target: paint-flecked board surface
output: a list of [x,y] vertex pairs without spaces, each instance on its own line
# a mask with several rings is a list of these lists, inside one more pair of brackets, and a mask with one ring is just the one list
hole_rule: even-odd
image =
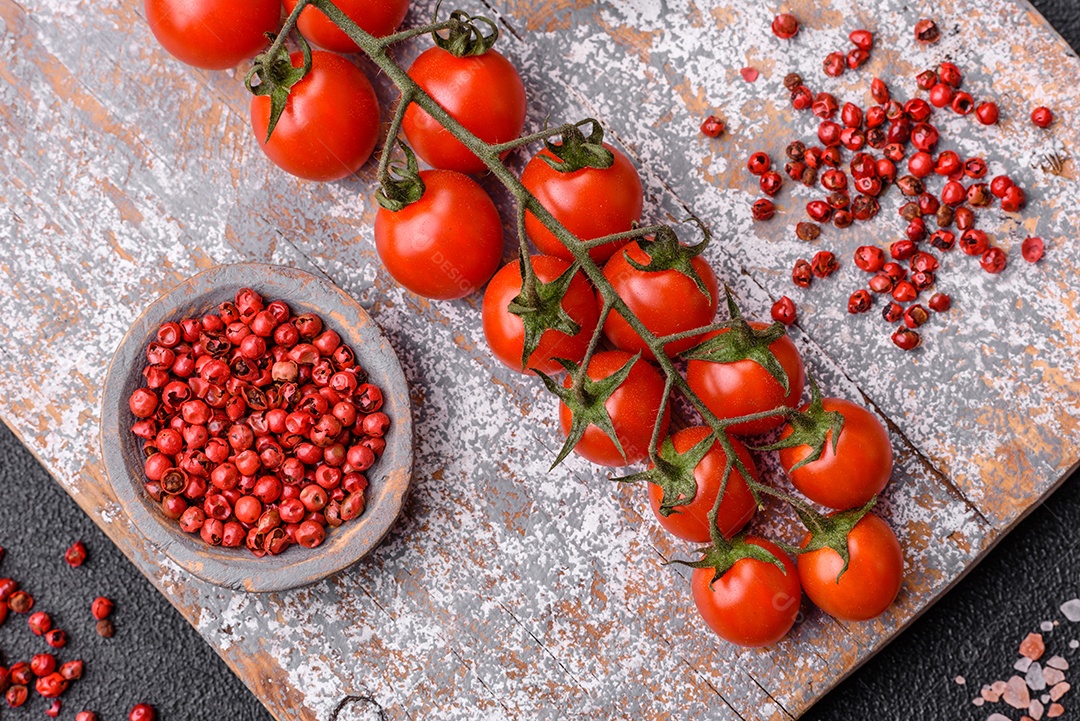
[[[707,256],[751,313],[762,317],[781,293],[794,296],[802,314],[793,334],[812,372],[831,393],[870,403],[890,425],[898,464],[881,508],[906,547],[907,577],[898,601],[886,615],[868,624],[840,624],[809,608],[789,637],[769,650],[739,650],[700,630],[685,571],[662,564],[691,550],[658,530],[641,489],[617,487],[599,469],[574,459],[547,473],[558,440],[553,403],[536,384],[507,371],[486,355],[477,300],[433,304],[402,291],[380,268],[371,243],[373,169],[345,182],[321,186],[294,180],[265,161],[249,131],[242,72],[210,73],[185,69],[157,47],[134,0],[0,0],[0,126],[4,251],[0,261],[0,413],[78,502],[187,617],[280,719],[364,718],[379,706],[389,718],[641,718],[785,719],[798,714],[935,600],[1080,460],[1079,316],[1078,183],[1071,159],[1058,176],[1031,166],[1047,150],[1068,156],[1080,142],[1079,60],[1033,10],[1009,0],[920,4],[886,0],[791,2],[805,29],[787,44],[768,33],[771,12],[754,3],[516,1],[464,8],[497,16],[505,32],[498,47],[521,67],[530,98],[529,125],[594,115],[634,160],[645,178],[648,220],[695,215],[707,221],[718,237]],[[127,523],[106,481],[97,443],[102,383],[113,350],[143,308],[171,286],[204,268],[245,259],[291,265],[324,275],[359,300],[384,330],[402,360],[416,411],[415,480],[402,517],[381,546],[356,566],[315,586],[289,593],[253,595],[207,586],[169,563]],[[845,260],[861,243],[888,243],[902,231],[893,194],[876,222],[840,232],[829,228],[811,250],[792,234],[809,190],[789,187],[779,195],[777,219],[754,225],[748,209],[756,187],[742,166],[749,152],[767,148],[778,161],[788,138],[812,134],[811,117],[792,115],[780,80],[795,69],[813,85],[864,102],[868,78],[878,73],[906,98],[915,72],[948,57],[965,69],[967,90],[1000,103],[1004,120],[989,130],[959,116],[939,120],[947,147],[989,159],[992,174],[1006,170],[1028,189],[1029,206],[1021,214],[982,213],[980,224],[1013,256],[1005,274],[989,277],[967,256],[947,255],[942,277],[956,309],[927,327],[925,347],[912,355],[894,351],[876,311],[853,320],[843,310],[860,273]],[[858,25],[879,33],[870,65],[835,81],[822,76],[820,61]],[[844,263],[836,277],[794,294],[787,275],[795,258],[833,249]],[[909,32],[920,11],[932,10],[946,34],[933,48],[916,48]],[[1029,233],[1047,239],[1047,259],[1034,267],[1019,261],[1018,242]],[[715,142],[696,132],[701,117],[715,110],[727,121],[730,134]],[[1056,108],[1061,120],[1047,133],[1025,121],[1035,101]],[[795,537],[787,519],[757,522],[762,531]],[[432,17],[434,2],[414,4],[410,23]],[[403,63],[427,46],[422,38],[400,49]],[[747,64],[761,71],[753,85],[738,76]],[[786,482],[766,463],[769,481]]]

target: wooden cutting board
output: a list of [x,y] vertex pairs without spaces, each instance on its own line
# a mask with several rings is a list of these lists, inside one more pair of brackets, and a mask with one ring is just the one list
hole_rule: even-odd
[[[637,162],[646,183],[648,220],[701,216],[718,236],[707,256],[750,313],[762,317],[780,294],[792,295],[801,309],[794,338],[828,392],[864,401],[881,413],[892,433],[898,464],[882,508],[906,547],[907,577],[898,602],[885,616],[866,624],[840,624],[809,607],[790,637],[768,650],[738,650],[705,631],[692,605],[685,571],[661,563],[689,552],[655,525],[642,489],[616,487],[601,470],[575,459],[547,473],[558,442],[553,402],[536,383],[508,372],[485,353],[477,299],[435,304],[403,292],[379,266],[371,243],[373,168],[346,182],[324,185],[296,181],[266,162],[251,136],[242,73],[186,70],[156,46],[135,0],[101,4],[63,0],[0,0],[0,128],[4,249],[0,262],[0,413],[55,477],[280,719],[354,718],[379,706],[389,718],[788,718],[798,715],[932,603],[1062,480],[1080,457],[1080,329],[1077,230],[1080,190],[1071,158],[1058,176],[1032,167],[1049,150],[1068,158],[1080,141],[1080,61],[1029,5],[1008,0],[914,4],[893,0],[791,1],[805,28],[793,42],[780,42],[767,31],[773,13],[752,2],[493,2],[485,7],[505,31],[498,47],[521,67],[530,98],[529,127],[594,115]],[[389,334],[411,383],[417,423],[415,481],[403,518],[380,549],[352,569],[306,590],[260,596],[229,592],[201,583],[170,564],[127,524],[107,484],[97,445],[100,390],[109,357],[134,317],[164,290],[201,269],[242,259],[289,264],[323,274],[359,299]],[[846,298],[863,280],[848,259],[856,245],[893,241],[903,229],[890,193],[876,222],[825,234],[809,248],[793,234],[810,191],[787,183],[774,221],[754,224],[748,206],[759,193],[743,166],[748,153],[766,148],[778,162],[789,138],[811,136],[814,120],[791,111],[780,81],[794,69],[820,88],[864,102],[870,76],[881,75],[906,97],[917,72],[948,57],[962,67],[969,92],[999,102],[1004,121],[992,129],[956,116],[941,121],[945,147],[988,158],[993,175],[1005,169],[1028,190],[1023,214],[982,213],[980,223],[1012,255],[1006,273],[992,277],[955,251],[946,257],[941,288],[954,296],[954,310],[926,326],[924,348],[908,355],[894,350],[878,313],[847,317]],[[860,25],[877,32],[878,45],[864,70],[827,80],[820,61]],[[791,263],[819,249],[836,251],[842,270],[805,292],[790,286]],[[915,47],[910,28],[932,4],[945,36],[935,47]],[[1019,241],[1029,233],[1047,239],[1047,258],[1033,267],[1019,259]],[[730,132],[718,141],[700,136],[697,124],[712,111],[725,118]],[[1026,121],[1035,102],[1053,107],[1061,120],[1048,132]],[[411,10],[410,23],[431,18],[435,3],[423,0]],[[428,45],[422,38],[400,49],[404,63]],[[794,539],[789,520],[760,525]],[[737,71],[748,64],[761,72],[751,85]]]

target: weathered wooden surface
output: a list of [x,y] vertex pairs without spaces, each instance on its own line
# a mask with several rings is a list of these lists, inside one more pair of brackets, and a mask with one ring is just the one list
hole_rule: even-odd
[[[956,305],[945,323],[934,322],[919,354],[894,352],[875,313],[853,320],[842,311],[858,272],[847,263],[837,277],[798,295],[802,326],[793,333],[812,371],[833,393],[871,402],[891,424],[898,463],[883,509],[905,546],[908,573],[897,605],[875,622],[846,626],[811,610],[788,638],[770,650],[740,651],[701,631],[684,571],[660,563],[689,551],[657,528],[642,490],[616,487],[598,469],[576,459],[547,474],[557,441],[554,406],[537,385],[509,372],[485,353],[477,300],[432,304],[402,292],[378,266],[372,245],[372,168],[347,182],[320,186],[291,179],[265,161],[249,132],[245,92],[236,73],[189,72],[156,47],[135,1],[0,0],[0,108],[5,246],[0,262],[0,384],[4,418],[61,482],[280,718],[328,719],[348,696],[369,697],[393,718],[785,718],[797,715],[937,597],[1078,461],[1078,407],[1077,218],[1080,196],[1071,161],[1060,178],[1030,169],[1026,161],[1052,140],[1071,152],[1080,137],[1080,103],[1073,90],[1080,63],[1035,12],[1007,0],[935,3],[946,38],[930,49],[915,49],[909,33],[917,12],[897,0],[791,2],[806,22],[796,42],[782,43],[767,33],[771,12],[752,2],[496,2],[490,7],[508,30],[499,47],[521,66],[530,98],[530,125],[594,114],[636,159],[646,183],[650,219],[691,212],[709,221],[719,238],[708,257],[750,310],[760,316],[789,286],[791,261],[809,252],[792,234],[797,211],[755,226],[748,211],[756,186],[742,168],[747,153],[765,146],[777,160],[794,124],[805,137],[813,130],[809,117],[792,118],[779,83],[794,68],[820,89],[864,88],[871,73],[903,76],[952,54],[967,73],[967,88],[1001,103],[1005,122],[990,130],[958,117],[944,121],[944,146],[987,155],[994,173],[1004,166],[1028,188],[1029,208],[1018,217],[987,214],[981,224],[1011,250],[1028,231],[1048,239],[1048,259],[1034,268],[1014,257],[1005,275],[991,278],[955,252],[944,263]],[[383,327],[402,358],[417,411],[415,482],[404,515],[382,546],[355,567],[311,588],[284,594],[248,595],[205,585],[163,560],[128,526],[105,481],[96,441],[101,384],[110,354],[141,308],[183,278],[214,264],[258,259],[321,272],[357,298]],[[825,82],[819,62],[858,23],[878,32],[878,47],[864,72]],[[819,239],[843,259],[865,241],[888,242],[901,231],[891,196],[876,223]],[[1062,117],[1050,134],[1026,124],[1030,99],[1047,103]],[[732,132],[720,142],[698,136],[700,117],[718,107]],[[790,183],[778,206],[797,209],[810,195]],[[737,77],[746,63],[762,71],[754,86]],[[413,19],[430,18],[434,3],[424,0],[410,12]],[[420,39],[400,51],[405,61],[425,45]],[[369,704],[346,703],[342,719]]]
[[[281,591],[308,585],[349,567],[376,547],[391,529],[404,505],[413,466],[413,441],[410,390],[394,350],[365,310],[351,297],[321,277],[296,268],[253,263],[218,266],[188,279],[150,305],[128,330],[110,364],[103,387],[100,417],[102,457],[114,495],[127,517],[150,544],[190,574],[230,589],[256,592]],[[200,316],[235,298],[238,289],[254,288],[270,300],[289,299],[292,314],[316,313],[353,349],[358,363],[384,394],[384,411],[396,420],[387,434],[384,454],[366,475],[370,483],[362,516],[330,533],[318,548],[298,553],[257,558],[246,548],[211,547],[166,520],[144,490],[145,477],[142,441],[129,432],[132,420],[127,400],[136,389],[144,386],[145,350],[163,323]]]

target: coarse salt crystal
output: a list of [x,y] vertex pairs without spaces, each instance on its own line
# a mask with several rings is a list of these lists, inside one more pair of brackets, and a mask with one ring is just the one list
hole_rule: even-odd
[[1069,644],[1068,644],[1070,649],[1073,649],[1080,648],[1080,640],[1077,640],[1073,639],[1075,640],[1070,640]]
[[1051,701],[1049,694],[1045,694],[1045,693],[1040,696],[1040,700],[1044,705],[1050,702]]
[[1060,609],[1067,619],[1071,622],[1080,622],[1080,599],[1073,599],[1066,602],[1060,606]]
[[966,683],[966,679],[962,676],[957,676],[955,679],[955,683],[959,685],[965,685]]
[[1040,629],[1044,632],[1049,632],[1053,630],[1054,624],[1050,621],[1045,621],[1040,624]]
[[1072,688],[1068,682],[1060,682],[1050,689],[1050,696],[1052,701],[1057,701]]
[[1034,661],[1039,659],[1045,651],[1045,645],[1041,634],[1029,633],[1021,643],[1019,647],[1019,653],[1024,656]]
[[1051,687],[1065,680],[1065,675],[1061,670],[1051,667],[1047,667],[1043,669],[1043,676],[1046,684]]
[[1025,681],[1028,687],[1034,691],[1042,691],[1047,687],[1042,668],[1038,662],[1032,664],[1025,676]]
[[1044,710],[1043,705],[1037,700],[1033,700],[1028,708],[1028,712],[1034,721],[1039,721],[1042,717]]
[[1047,666],[1064,671],[1069,669],[1069,664],[1067,660],[1060,656],[1054,654],[1046,663]]
[[1014,676],[1009,679],[1005,691],[1002,695],[1002,699],[1009,705],[1017,709],[1026,709],[1031,703],[1030,692],[1025,680],[1018,676]]
[[1008,717],[998,713],[994,713],[987,717],[986,721],[1012,721]]
[[1064,708],[1061,704],[1054,703],[1049,706],[1047,713],[1047,718],[1055,718],[1061,716],[1064,712]]
[[1014,664],[1014,669],[1022,673],[1026,673],[1030,667],[1032,663],[1032,659],[1025,656],[1021,656]]
[[976,697],[972,699],[973,706],[980,707],[984,705],[985,701],[982,697]]
[[991,691],[999,696],[1003,693],[1007,687],[1007,682],[999,680],[992,683],[990,687]]

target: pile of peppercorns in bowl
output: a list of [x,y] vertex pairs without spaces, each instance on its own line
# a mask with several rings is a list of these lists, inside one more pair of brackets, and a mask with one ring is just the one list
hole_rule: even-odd
[[[183,566],[207,580],[250,590],[279,589],[312,582],[355,561],[381,539],[399,512],[411,469],[411,426],[405,382],[393,351],[362,309],[338,288],[296,269],[254,265],[225,267],[194,277],[150,307],[122,343],[108,380],[102,429],[107,468],[122,504],[143,532]],[[221,287],[220,275],[235,276],[237,268],[250,268],[253,282]],[[271,562],[294,545],[321,551],[281,562]],[[266,292],[291,291],[289,300],[266,298],[255,286]],[[339,323],[352,312],[361,321],[354,326]],[[375,518],[368,523],[369,506],[382,501]],[[380,476],[380,488],[368,488],[371,474]],[[271,282],[279,274],[302,284]],[[339,319],[338,328],[329,327],[329,318]],[[192,302],[192,289],[202,294]]]
[[[973,117],[980,125],[997,125],[1001,111],[993,101],[978,102],[964,89],[961,68],[946,60],[914,77],[916,87],[928,95],[900,102],[881,78],[873,78],[868,86],[873,103],[864,108],[852,102],[840,103],[831,92],[813,92],[796,72],[783,79],[793,109],[812,112],[819,120],[815,141],[792,140],[786,149],[785,175],[809,188],[820,186],[826,196],[805,203],[808,220],[798,222],[794,233],[802,241],[816,241],[825,223],[841,228],[871,220],[880,212],[879,198],[893,185],[904,197],[899,212],[905,224],[904,237],[885,248],[860,246],[852,258],[857,267],[871,274],[867,286],[852,293],[846,307],[850,314],[863,314],[872,307],[875,294],[886,300],[881,315],[887,323],[901,323],[890,336],[899,349],[912,350],[922,343],[918,328],[930,319],[930,312],[943,313],[953,305],[949,294],[937,291],[939,259],[935,252],[945,253],[957,246],[964,254],[976,257],[983,272],[1001,274],[1008,262],[1007,251],[994,245],[986,232],[976,227],[977,213],[996,202],[1004,213],[1018,213],[1026,203],[1025,191],[1004,173],[986,181],[988,163],[981,157],[962,158],[953,150],[935,152],[941,135],[932,122],[935,111]],[[751,208],[755,221],[767,221],[776,214],[772,199],[781,189],[785,181],[765,152],[754,152],[746,163],[765,197],[754,201]],[[823,61],[823,72],[832,78],[858,69],[870,59],[875,37],[866,29],[850,32],[851,50],[830,52]],[[840,264],[833,252],[822,249],[809,260],[797,260],[791,273],[793,285],[804,289],[833,274]],[[774,35],[786,41],[799,33],[799,22],[792,14],[783,13],[771,25]],[[913,28],[916,42],[925,46],[937,42],[942,34],[932,20],[922,19]],[[790,325],[796,320],[797,308],[791,299],[784,295],[773,305],[772,318]],[[1027,237],[1020,252],[1026,261],[1036,263],[1045,252],[1042,238]],[[1031,123],[1044,130],[1054,123],[1054,114],[1046,107],[1033,108]],[[702,124],[702,132],[714,138],[723,131],[723,123],[711,116]],[[935,177],[944,182],[939,194],[932,193],[929,186]],[[924,291],[930,295],[926,307],[916,302]],[[844,150],[852,154],[847,168],[843,168]],[[925,241],[931,248],[919,247]]]

